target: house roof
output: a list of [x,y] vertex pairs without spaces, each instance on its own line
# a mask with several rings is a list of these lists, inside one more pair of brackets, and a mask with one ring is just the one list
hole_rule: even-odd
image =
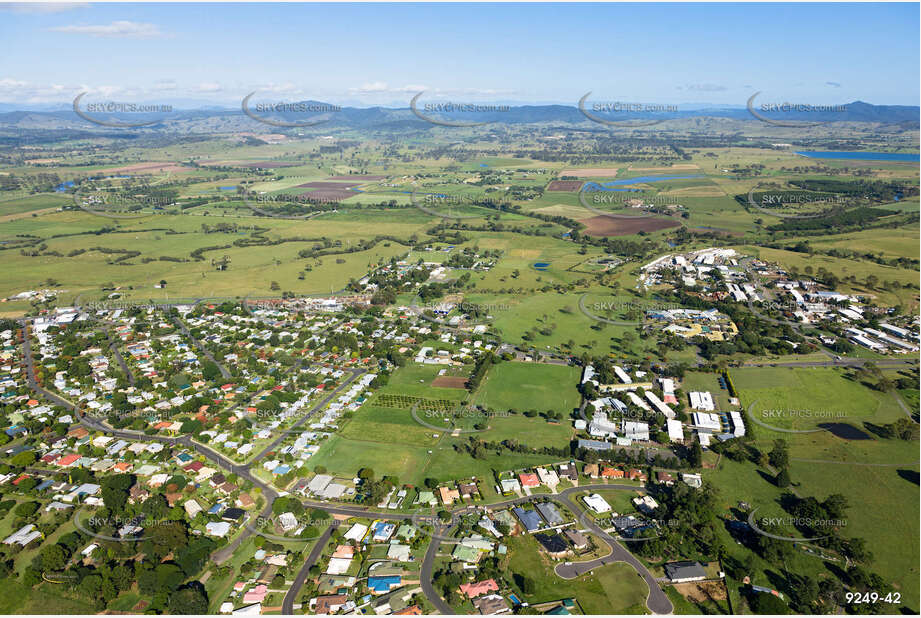
[[664,564],[665,575],[672,580],[698,578],[702,578],[706,577],[706,573],[702,566],[699,562],[691,561],[681,561]]
[[561,553],[568,550],[568,546],[565,540],[560,535],[556,534],[551,535],[545,534],[536,534],[535,537],[546,550],[551,553]]
[[489,579],[479,582],[463,584],[460,587],[460,591],[471,599],[491,592],[498,591],[499,589],[494,579]]

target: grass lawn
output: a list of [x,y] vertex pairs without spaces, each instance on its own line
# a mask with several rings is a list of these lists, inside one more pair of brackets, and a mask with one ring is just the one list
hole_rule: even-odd
[[37,588],[30,589],[14,579],[8,578],[0,589],[0,613],[7,614],[55,615],[72,614],[95,614],[96,610],[93,604],[70,594],[68,589],[62,584],[41,583]]
[[563,580],[552,571],[559,562],[550,559],[539,551],[537,542],[530,534],[508,538],[509,556],[508,572],[525,575],[535,581],[536,593],[526,596],[518,590],[518,595],[532,604],[572,597],[576,599],[586,614],[648,614],[645,604],[649,589],[645,582],[633,568],[626,564],[618,563],[605,566],[573,580]]
[[876,423],[892,422],[902,414],[889,395],[871,390],[856,380],[850,379],[844,371],[832,368],[802,368],[759,367],[731,369],[730,375],[745,408],[753,405],[752,411],[756,419],[784,429],[810,430],[822,423],[843,422],[859,427],[864,420]]
[[497,410],[515,409],[519,412],[532,409],[540,411],[553,410],[567,415],[580,404],[580,395],[576,388],[579,378],[579,371],[578,367],[508,361],[500,363],[490,368],[474,396],[473,403]]

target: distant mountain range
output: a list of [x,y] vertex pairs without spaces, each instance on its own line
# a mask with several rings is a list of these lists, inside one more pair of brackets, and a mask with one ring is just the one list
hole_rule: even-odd
[[[175,109],[170,113],[128,114],[86,113],[101,121],[138,123],[161,121],[139,130],[163,130],[183,132],[263,131],[276,132],[292,128],[258,123],[244,114],[240,108],[206,105],[188,109]],[[593,124],[576,105],[511,105],[502,110],[485,113],[453,112],[430,112],[420,103],[417,107],[418,112],[429,118],[450,123],[482,122],[522,124],[537,123],[560,123],[589,126]],[[755,110],[765,117],[786,121],[803,122],[854,122],[899,125],[902,129],[918,128],[921,108],[916,106],[877,105],[857,101],[843,105],[847,111],[782,113],[763,112],[756,105]],[[14,104],[0,104],[0,129],[49,130],[61,129],[82,130],[103,128],[75,115],[71,105],[26,106],[32,109],[24,109]],[[411,108],[379,107],[345,107],[326,115],[327,121],[317,126],[393,129],[410,122],[419,129],[426,124]],[[684,109],[678,104],[678,111],[658,113],[624,112],[608,115],[593,111],[590,103],[585,108],[596,117],[639,124],[649,120],[703,118],[724,118],[739,121],[757,121],[746,107],[717,105]],[[299,112],[259,113],[251,105],[254,115],[285,123],[301,123],[310,119],[312,115]],[[312,106],[329,105],[318,101],[303,101],[292,105]],[[493,103],[481,105],[503,105]]]

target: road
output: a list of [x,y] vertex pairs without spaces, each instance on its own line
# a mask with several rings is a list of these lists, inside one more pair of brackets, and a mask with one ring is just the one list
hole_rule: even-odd
[[310,568],[316,563],[330,538],[333,531],[339,524],[337,522],[328,527],[319,538],[301,568],[296,575],[294,580],[283,599],[281,615],[293,615],[296,596],[302,587],[309,573]]
[[[249,464],[241,465],[208,447],[192,440],[190,436],[175,437],[153,436],[129,430],[114,429],[97,418],[82,416],[73,404],[39,386],[34,377],[34,363],[27,328],[24,320],[24,357],[27,367],[27,378],[30,388],[47,399],[77,413],[82,424],[89,429],[103,432],[119,437],[137,440],[157,441],[174,446],[180,445],[195,450],[219,467],[248,481],[260,488],[267,502],[260,516],[267,517],[271,514],[272,504],[279,493],[272,487],[251,473],[250,466],[275,448],[286,437],[285,433],[276,439]],[[648,569],[613,538],[592,522],[586,522],[591,531],[608,544],[611,552],[605,557],[593,561],[557,566],[557,575],[566,578],[576,577],[600,566],[618,561],[630,564],[647,583],[649,590],[646,606],[655,613],[670,613],[674,608]],[[542,498],[558,501],[575,515],[581,510],[568,499],[571,494],[594,489],[619,489],[633,491],[635,486],[604,484],[573,487],[556,494],[543,494],[522,497],[487,506],[491,508],[502,508]],[[420,576],[423,592],[441,614],[454,614],[432,585],[433,565],[440,543],[434,539],[429,545],[422,563]],[[360,517],[373,517],[389,519],[411,519],[414,515],[407,513],[377,513],[364,508],[304,500],[305,506],[322,509],[333,514]],[[217,565],[226,561],[241,544],[255,532],[248,526],[228,544],[212,554],[211,558]],[[315,405],[295,426],[299,425],[325,406],[364,371],[353,369],[351,375],[336,389]],[[285,598],[291,605],[306,576],[309,566],[305,564],[298,575],[304,576]],[[464,506],[451,512],[457,514],[475,510],[479,507]],[[322,551],[323,542],[318,544],[313,551]],[[332,534],[330,528],[323,534]]]
[[110,328],[112,324],[107,322],[106,325],[105,332],[111,352],[125,375],[127,380],[131,386],[136,386],[136,379],[133,373],[128,366],[118,347],[118,343],[112,335]]
[[222,363],[218,362],[211,352],[205,347],[203,343],[191,335],[190,331],[182,320],[177,317],[173,319],[173,320],[182,333],[194,343],[201,353],[217,366],[222,376],[226,380],[232,379],[232,375]]
[[[583,518],[583,523],[589,530],[608,544],[611,550],[607,556],[594,560],[586,562],[556,565],[555,573],[565,579],[572,579],[590,571],[597,567],[616,562],[624,562],[632,566],[645,581],[649,590],[646,603],[649,610],[657,614],[669,614],[673,612],[673,605],[655,578],[645,566],[613,537],[588,518]],[[577,506],[569,499],[568,495],[577,491],[591,490],[597,486],[588,486],[584,487],[572,488],[554,496],[574,514],[580,512]]]
[[[436,590],[433,584],[433,577],[434,561],[441,544],[437,538],[433,538],[429,543],[420,568],[420,584],[424,594],[435,608],[437,613],[441,615],[454,615],[455,613]],[[436,537],[450,532],[447,528],[439,527],[435,529]]]
[[905,365],[917,365],[919,361],[910,359],[867,359],[843,358],[840,360],[818,361],[788,361],[772,362],[768,361],[760,362],[751,362],[745,363],[742,367],[770,366],[783,367],[857,367],[862,366],[868,363],[872,363],[881,367],[895,367]]

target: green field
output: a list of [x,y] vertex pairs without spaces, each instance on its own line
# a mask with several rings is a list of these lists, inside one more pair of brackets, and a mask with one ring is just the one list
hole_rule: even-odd
[[648,614],[645,604],[649,589],[645,582],[631,566],[621,563],[604,566],[573,580],[564,580],[553,573],[553,566],[559,562],[549,559],[539,551],[537,542],[530,534],[508,538],[509,556],[509,572],[525,574],[535,581],[536,592],[532,595],[519,594],[532,604],[567,598],[576,598],[586,614]]
[[479,387],[472,402],[496,410],[505,410],[514,409],[520,412],[533,409],[540,411],[554,410],[568,416],[571,411],[579,406],[580,396],[576,388],[579,379],[580,371],[578,367],[558,365],[508,361],[499,363],[491,367]]

